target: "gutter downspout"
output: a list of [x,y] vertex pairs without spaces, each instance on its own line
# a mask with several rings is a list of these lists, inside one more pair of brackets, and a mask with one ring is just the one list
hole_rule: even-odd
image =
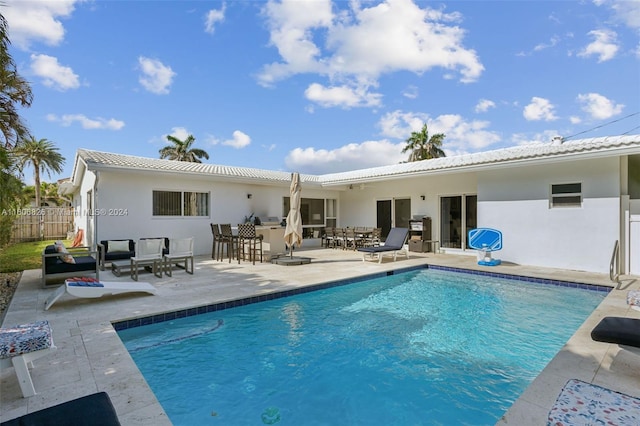
[[98,238],[97,240],[98,228],[98,217],[100,216],[95,213],[98,211],[98,185],[100,172],[96,170],[95,173],[96,178],[95,179],[93,189],[93,206],[94,208],[92,213],[93,217],[93,240],[91,243],[91,250],[97,250],[97,244]]

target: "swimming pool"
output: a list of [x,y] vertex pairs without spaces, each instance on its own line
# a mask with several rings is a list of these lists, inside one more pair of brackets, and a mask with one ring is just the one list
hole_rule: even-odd
[[607,294],[599,292],[428,269],[416,271],[162,323],[128,329],[118,333],[174,425],[224,424],[335,425],[494,424]]

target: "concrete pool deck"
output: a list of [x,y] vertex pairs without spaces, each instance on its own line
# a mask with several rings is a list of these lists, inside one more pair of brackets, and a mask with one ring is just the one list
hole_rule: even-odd
[[[395,262],[386,257],[382,264],[362,261],[358,252],[329,249],[309,249],[297,253],[313,259],[308,265],[287,266],[216,261],[206,256],[197,256],[194,276],[175,270],[172,277],[157,278],[150,273],[140,274],[140,280],[151,282],[158,290],[157,295],[132,294],[92,299],[75,299],[65,294],[49,311],[44,311],[44,302],[56,286],[46,289],[40,288],[40,270],[30,270],[23,273],[19,286],[5,315],[3,326],[46,320],[51,322],[56,351],[36,361],[31,373],[38,395],[23,399],[13,368],[5,369],[0,374],[0,422],[93,393],[105,390],[110,395],[122,425],[171,425],[169,420],[112,327],[112,322],[211,304],[387,271],[428,264],[609,286],[613,287],[608,275],[508,264],[492,267],[477,266],[475,256],[411,253],[409,261],[402,256]],[[546,425],[548,412],[567,380],[576,378],[640,398],[640,357],[618,349],[616,345],[592,342],[589,331],[606,315],[640,318],[640,312],[630,309],[626,303],[627,290],[640,288],[640,281],[632,277],[622,277],[622,283],[609,294],[497,424],[502,425]],[[108,270],[100,272],[103,281],[131,281],[128,276],[117,277]]]

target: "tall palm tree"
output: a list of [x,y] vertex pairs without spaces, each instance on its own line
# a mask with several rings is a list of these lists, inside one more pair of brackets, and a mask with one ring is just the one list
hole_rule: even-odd
[[407,162],[411,162],[447,156],[441,148],[445,135],[441,133],[435,134],[429,137],[427,125],[426,122],[420,131],[416,132],[412,132],[410,137],[406,140],[407,144],[402,153],[410,151],[410,155]]
[[13,149],[13,154],[17,160],[17,164],[22,172],[25,166],[30,165],[34,168],[36,207],[40,207],[41,203],[41,191],[40,172],[46,172],[50,178],[50,171],[58,173],[62,172],[62,168],[65,162],[65,158],[58,152],[58,148],[51,142],[46,139],[36,140],[33,136],[23,142]]
[[0,148],[9,149],[16,144],[18,140],[29,136],[29,131],[19,115],[16,106],[26,108],[30,106],[33,100],[33,95],[29,83],[18,74],[16,65],[8,51],[8,47],[10,43],[7,32],[7,21],[1,13],[0,16],[0,135],[3,139],[0,144]]
[[209,159],[209,154],[204,150],[196,148],[192,148],[192,146],[195,141],[195,137],[192,135],[188,135],[184,141],[168,134],[166,138],[171,144],[166,146],[159,150],[160,156],[161,159],[165,159],[181,161],[201,163],[201,158]]

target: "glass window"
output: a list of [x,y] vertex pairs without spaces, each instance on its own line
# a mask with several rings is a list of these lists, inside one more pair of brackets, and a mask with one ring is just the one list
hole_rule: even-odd
[[[325,208],[323,199],[302,198],[301,201],[300,211],[302,222],[304,226],[311,225],[325,225],[325,216],[324,212]],[[283,215],[285,218],[288,214],[290,209],[290,197],[284,197],[283,204]]]
[[550,205],[551,208],[562,207],[581,207],[582,200],[581,189],[581,183],[569,183],[565,184],[551,184]]
[[209,193],[188,192],[184,192],[184,216],[208,216],[208,207],[209,203],[208,201]]

